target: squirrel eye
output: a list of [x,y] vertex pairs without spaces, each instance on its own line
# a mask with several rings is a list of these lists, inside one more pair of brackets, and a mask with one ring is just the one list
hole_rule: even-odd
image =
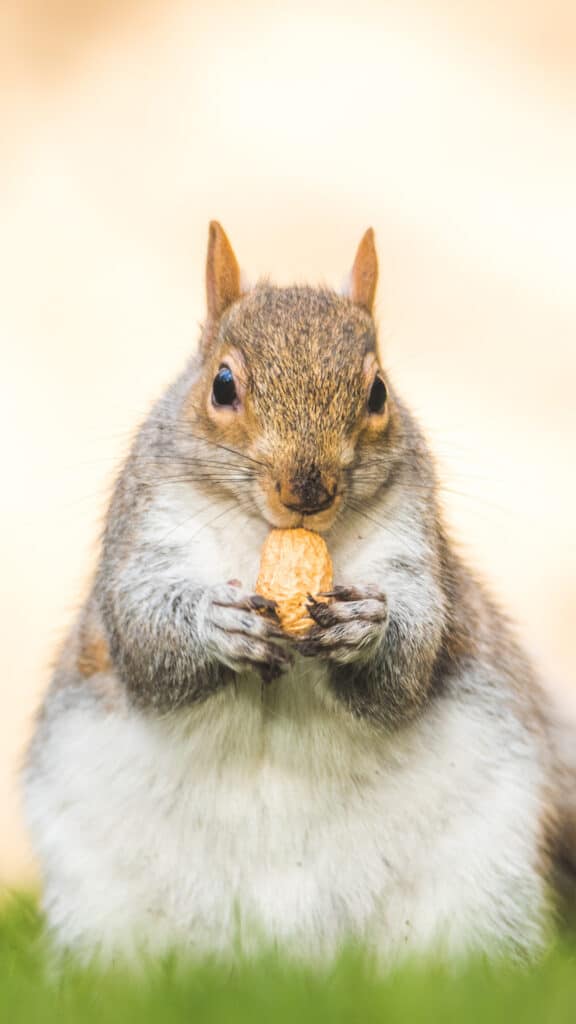
[[387,391],[385,383],[378,374],[374,380],[368,398],[368,409],[371,414],[375,414],[382,413],[387,399]]
[[237,393],[233,374],[228,366],[224,365],[220,367],[213,382],[212,397],[213,404],[221,406],[229,406],[234,404],[237,398]]

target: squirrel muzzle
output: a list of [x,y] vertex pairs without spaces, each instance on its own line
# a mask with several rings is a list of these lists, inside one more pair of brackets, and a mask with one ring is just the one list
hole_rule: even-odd
[[335,500],[338,488],[338,481],[335,474],[321,471],[317,466],[303,467],[296,470],[292,475],[288,474],[275,484],[280,500],[285,507],[293,511],[303,514],[315,514],[330,508]]

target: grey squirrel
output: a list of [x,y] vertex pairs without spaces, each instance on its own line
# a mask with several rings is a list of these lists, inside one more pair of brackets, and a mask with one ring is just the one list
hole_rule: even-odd
[[[350,940],[360,940],[385,965],[417,953],[534,955],[546,944],[561,878],[567,880],[574,853],[566,839],[576,819],[569,803],[575,776],[561,757],[543,691],[510,626],[452,546],[439,507],[434,465],[422,432],[380,365],[372,310],[377,280],[377,258],[371,229],[360,242],[345,295],[324,288],[257,286],[243,292],[236,258],[221,226],[211,223],[206,272],[208,310],[197,353],[143,422],[114,488],[92,587],[60,654],[24,769],[26,814],[42,872],[47,923],[58,945],[86,956],[133,958],[174,948],[226,956],[275,943],[291,954],[325,962]],[[273,603],[253,593],[262,545],[271,527],[302,527],[324,534],[334,563],[335,584],[331,600],[310,599],[314,627],[304,640],[290,639],[280,629]]]

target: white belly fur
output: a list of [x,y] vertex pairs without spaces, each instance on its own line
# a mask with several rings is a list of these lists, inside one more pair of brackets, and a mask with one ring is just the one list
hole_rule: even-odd
[[450,703],[394,739],[385,739],[328,705],[308,667],[301,666],[261,697],[259,682],[249,677],[204,705],[170,720],[107,711],[88,700],[59,713],[43,743],[42,769],[28,785],[26,809],[44,868],[48,917],[62,944],[82,950],[98,945],[104,955],[131,954],[140,943],[157,952],[180,943],[195,953],[222,952],[278,941],[297,954],[325,957],[352,936],[368,943],[386,960],[441,944],[449,953],[519,941],[531,944],[538,939],[541,884],[533,872],[539,770],[527,745],[523,759],[517,758],[522,739],[516,736],[514,760],[506,753],[504,737],[491,737],[486,720]]

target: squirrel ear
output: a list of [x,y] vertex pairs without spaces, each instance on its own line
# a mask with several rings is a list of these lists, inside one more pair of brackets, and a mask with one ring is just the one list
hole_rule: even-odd
[[232,247],[221,225],[216,221],[211,221],[209,227],[209,235],[206,268],[206,284],[208,320],[213,323],[217,321],[229,305],[239,298],[241,293],[239,267]]
[[373,228],[369,228],[365,233],[358,247],[355,259],[350,276],[347,293],[352,302],[360,306],[370,313],[372,312],[377,283],[378,267]]

